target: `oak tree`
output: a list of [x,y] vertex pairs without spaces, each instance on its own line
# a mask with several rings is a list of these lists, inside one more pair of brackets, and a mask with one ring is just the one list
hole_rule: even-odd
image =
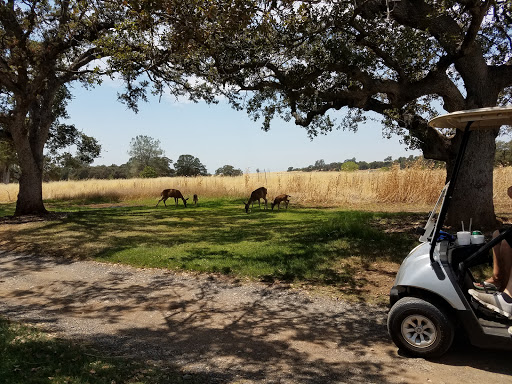
[[[195,30],[195,38],[187,40],[189,63],[196,63],[196,72],[220,85],[236,108],[245,109],[255,119],[263,118],[263,129],[268,130],[274,117],[279,116],[305,128],[311,137],[331,131],[335,127],[357,130],[357,125],[371,118],[380,120],[385,134],[398,133],[407,146],[421,149],[425,158],[446,162],[449,177],[461,138],[461,132],[441,131],[428,126],[429,119],[441,113],[507,104],[510,100],[512,81],[512,2],[505,0],[374,0],[272,1],[253,2],[246,0],[218,1],[212,0],[196,11],[196,25],[187,24],[185,28]],[[487,131],[475,132],[469,145],[449,215],[452,224],[471,218],[476,225],[488,227],[495,225],[492,181],[495,143],[500,127]],[[244,12],[238,24],[228,24],[235,8]],[[333,120],[333,111],[343,110],[344,116],[337,124]],[[467,200],[474,202],[468,212]]]
[[[81,84],[87,87],[100,84],[104,76],[117,77],[125,82],[127,88],[118,97],[132,109],[137,110],[137,101],[146,99],[144,90],[152,79],[158,77],[154,91],[180,95],[188,93],[191,89],[181,67],[173,65],[172,52],[158,48],[158,35],[166,31],[166,26],[159,27],[160,18],[157,11],[153,12],[152,2],[145,1],[87,0],[28,0],[22,1],[0,0],[0,127],[8,132],[14,144],[21,173],[15,215],[32,214],[43,214],[47,212],[42,199],[42,188],[44,148],[50,134],[50,129],[59,114],[58,93],[67,85]],[[153,62],[159,62],[158,68]]]
[[176,176],[203,176],[207,175],[207,171],[205,166],[200,162],[199,158],[195,157],[191,155],[186,154],[184,155],[180,155],[178,159],[174,165],[176,172]]
[[234,177],[235,176],[239,176],[243,175],[243,174],[242,170],[234,168],[234,166],[230,165],[225,165],[215,170],[215,175],[222,176],[230,176]]

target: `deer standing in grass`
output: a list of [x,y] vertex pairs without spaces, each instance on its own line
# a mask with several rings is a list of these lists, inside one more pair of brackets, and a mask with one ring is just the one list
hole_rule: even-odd
[[198,196],[199,195],[195,194],[194,193],[193,198],[194,205],[196,205],[198,201]]
[[260,187],[252,192],[250,197],[247,203],[243,202],[245,206],[246,213],[248,213],[251,205],[251,202],[252,206],[256,200],[258,201],[260,209],[261,207],[260,199],[263,199],[265,202],[265,209],[267,209],[267,199],[266,197],[267,193],[267,189],[264,187]]
[[271,205],[272,211],[274,208],[276,204],[278,207],[278,211],[280,208],[280,203],[283,202],[285,203],[285,208],[287,209],[289,203],[289,199],[291,196],[286,194],[282,194],[275,197],[273,204],[272,202]]
[[187,206],[186,200],[187,202],[188,198],[185,199],[180,191],[175,189],[166,189],[162,191],[161,195],[161,199],[158,201],[156,207],[162,201],[163,201],[165,206],[166,206],[166,200],[171,197],[173,197],[175,201],[175,205],[178,206],[178,199],[180,199],[181,198],[183,202],[185,207]]

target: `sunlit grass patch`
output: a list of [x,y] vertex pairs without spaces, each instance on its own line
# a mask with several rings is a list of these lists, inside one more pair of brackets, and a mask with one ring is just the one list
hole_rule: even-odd
[[[363,272],[383,263],[393,264],[395,269],[416,243],[417,237],[408,231],[387,233],[387,224],[414,219],[418,215],[394,213],[351,211],[325,208],[294,208],[276,211],[256,207],[248,215],[236,199],[205,199],[201,205],[187,207],[174,205],[167,207],[143,204],[97,207],[76,205],[66,208],[68,215],[61,220],[0,227],[2,238],[1,248],[60,256],[127,264],[139,267],[149,267],[223,274],[233,277],[311,285],[336,287],[341,290],[368,287],[373,283]],[[385,274],[387,284],[391,284],[391,278]]]
[[15,203],[1,203],[0,206],[0,217],[12,216],[14,214],[15,210]]

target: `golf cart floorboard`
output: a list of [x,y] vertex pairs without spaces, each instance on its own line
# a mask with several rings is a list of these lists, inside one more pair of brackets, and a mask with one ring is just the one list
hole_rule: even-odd
[[485,334],[490,335],[504,337],[511,337],[508,333],[508,327],[511,325],[486,319],[482,318],[478,318],[479,321]]

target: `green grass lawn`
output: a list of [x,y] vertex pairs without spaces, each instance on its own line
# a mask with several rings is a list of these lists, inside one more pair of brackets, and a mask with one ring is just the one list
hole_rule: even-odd
[[[417,236],[410,232],[415,223],[423,224],[425,214],[367,212],[293,207],[278,211],[259,209],[256,205],[250,214],[246,214],[239,200],[203,199],[198,206],[156,206],[153,200],[125,202],[83,201],[50,201],[45,203],[49,210],[63,215],[52,215],[46,220],[4,220],[0,227],[0,248],[13,251],[128,264],[140,267],[153,267],[223,274],[238,278],[257,279],[269,282],[284,282],[343,294],[343,298],[361,301],[378,298],[375,289],[379,287],[380,303],[385,303],[398,265],[417,242]],[[0,381],[7,383],[157,383],[162,382],[185,383],[200,383],[204,378],[188,375],[184,378],[178,368],[163,371],[143,362],[119,358],[109,358],[90,348],[51,338],[35,330],[0,318]],[[0,216],[13,215],[14,204],[0,205]]]
[[[238,277],[336,287],[359,288],[372,283],[362,272],[374,263],[390,263],[398,265],[417,242],[417,237],[410,230],[389,232],[385,231],[424,217],[418,214],[366,212],[292,207],[275,211],[260,209],[256,204],[251,213],[246,214],[240,200],[202,199],[199,205],[155,207],[153,201],[124,202],[120,204],[101,204],[82,201],[47,201],[47,208],[53,212],[69,212],[66,218],[20,224],[5,224],[0,226],[2,237],[0,248],[21,251],[37,252],[51,255],[128,264],[139,267],[153,267],[192,271],[220,273]],[[9,215],[14,206],[2,205],[0,214]]]

